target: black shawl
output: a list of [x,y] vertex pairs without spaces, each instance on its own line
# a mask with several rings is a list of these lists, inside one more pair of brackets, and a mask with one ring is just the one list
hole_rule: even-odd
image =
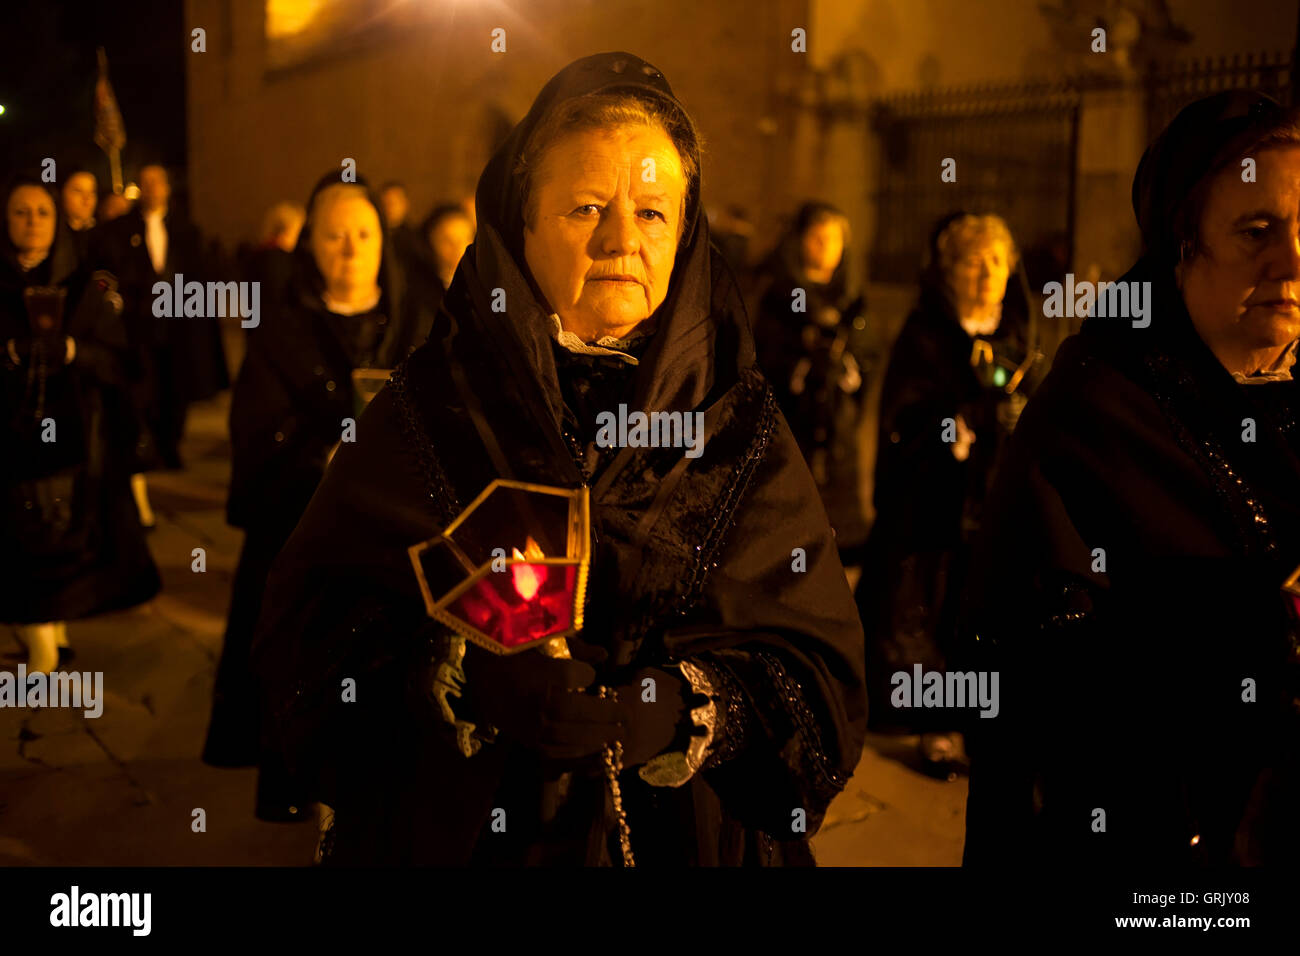
[[[428,659],[430,631],[407,555],[408,546],[437,534],[495,476],[576,487],[585,477],[572,449],[549,319],[522,264],[520,202],[512,171],[529,132],[559,101],[591,92],[632,87],[680,107],[659,71],[627,53],[581,59],[556,76],[486,168],[478,188],[479,232],[447,293],[427,344],[402,364],[359,423],[357,444],[343,447],[272,573],[254,655],[286,760],[338,814],[338,859],[391,862],[608,861],[614,821],[604,808],[599,778],[576,782],[569,799],[571,843],[548,857],[531,798],[541,779],[531,756],[500,740],[467,760],[439,734],[437,719],[411,706],[405,690],[418,662]],[[729,272],[710,246],[695,187],[669,293],[628,387],[630,408],[704,412],[707,441],[701,458],[688,460],[676,449],[621,449],[590,478],[595,549],[583,637],[609,651],[596,679],[614,685],[639,667],[690,657],[714,673],[728,730],[714,765],[677,790],[656,790],[625,772],[623,788],[638,862],[730,863],[808,859],[805,834],[791,826],[806,813],[810,834],[857,764],[865,728],[861,630],[812,479],[755,363],[748,325]],[[481,835],[492,808],[505,801],[517,810],[519,845],[509,851]],[[359,704],[339,704],[340,680],[357,678]],[[488,298],[503,289],[508,311],[493,313]]]
[[[1233,92],[1193,104],[1146,154],[1135,184],[1134,202],[1148,250],[1123,281],[1151,281],[1154,307],[1150,328],[1134,328],[1128,319],[1092,317],[1058,352],[1052,371],[1020,419],[1007,465],[995,488],[970,619],[970,660],[1002,672],[1002,712],[996,720],[973,720],[973,773],[968,811],[966,862],[1003,864],[1037,858],[1057,863],[1252,863],[1293,860],[1300,843],[1293,810],[1297,792],[1296,659],[1278,588],[1300,559],[1300,381],[1238,385],[1196,334],[1173,278],[1170,218],[1243,127],[1215,119],[1244,95]],[[1106,811],[1105,832],[1094,829],[1098,809]],[[1255,423],[1255,441],[1245,440],[1247,418]]]

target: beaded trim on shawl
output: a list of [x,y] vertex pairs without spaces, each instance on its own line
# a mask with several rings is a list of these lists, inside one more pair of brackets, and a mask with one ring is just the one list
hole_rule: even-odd
[[1165,355],[1152,355],[1146,359],[1145,366],[1152,379],[1154,397],[1164,412],[1179,445],[1187,451],[1210,478],[1217,496],[1223,503],[1230,517],[1242,551],[1248,555],[1257,553],[1274,554],[1278,547],[1263,507],[1241,476],[1237,474],[1218,441],[1208,435],[1198,436],[1189,429],[1181,412],[1178,391],[1185,395],[1194,389],[1194,384],[1186,370]]
[[409,361],[402,361],[394,371],[389,381],[398,413],[399,426],[407,447],[413,450],[428,494],[437,513],[446,525],[462,512],[462,508],[451,483],[440,464],[420,420],[408,373]]

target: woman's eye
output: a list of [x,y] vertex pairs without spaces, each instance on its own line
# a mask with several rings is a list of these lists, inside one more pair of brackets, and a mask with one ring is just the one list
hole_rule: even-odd
[[1242,234],[1253,240],[1257,240],[1262,238],[1268,233],[1268,227],[1264,225],[1250,226],[1242,230]]
[[658,217],[659,220],[666,222],[666,218],[662,212],[652,209],[643,209],[640,214],[644,216],[647,215],[651,218]]
[[576,208],[574,212],[580,215],[586,216],[599,212],[600,207],[594,204],[586,204]]

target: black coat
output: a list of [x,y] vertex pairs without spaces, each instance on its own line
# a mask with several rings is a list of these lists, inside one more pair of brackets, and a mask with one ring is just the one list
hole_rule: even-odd
[[[754,359],[743,310],[720,259],[710,255],[705,222],[692,216],[660,323],[624,393],[633,408],[703,411],[708,439],[700,459],[685,459],[680,449],[624,449],[602,456],[564,397],[577,366],[557,357],[547,318],[510,250],[519,240],[519,208],[506,180],[525,137],[556,100],[616,81],[667,91],[661,76],[627,55],[590,57],[558,75],[485,172],[479,188],[480,231],[453,282],[429,341],[402,364],[359,422],[357,445],[343,446],[272,572],[254,654],[280,752],[313,796],[336,808],[333,860],[352,863],[607,862],[618,859],[616,825],[605,804],[603,776],[575,773],[566,806],[550,829],[541,823],[542,772],[530,752],[504,738],[464,758],[413,682],[442,638],[426,615],[406,549],[442,530],[502,470],[520,479],[590,489],[595,546],[583,636],[608,650],[596,680],[614,687],[642,666],[692,659],[713,672],[725,721],[715,762],[678,789],[652,788],[631,770],[620,781],[638,864],[808,862],[806,835],[791,828],[802,807],[810,835],[858,762],[864,731],[860,629],[815,487]],[[499,841],[487,829],[493,806],[509,807],[511,836]],[[358,703],[340,704],[339,682],[349,675],[358,681]],[[494,313],[487,302],[490,288],[505,289],[509,313]],[[793,548],[806,551],[806,571],[791,570]],[[491,688],[466,687],[467,707]]]
[[[967,821],[966,861],[978,865],[1166,865],[1293,862],[1300,848],[1295,810],[1300,787],[1296,634],[1289,633],[1279,586],[1300,560],[1300,381],[1238,385],[1196,336],[1172,280],[1163,281],[1143,263],[1123,280],[1153,280],[1155,309],[1150,328],[1133,330],[1124,319],[1092,319],[1061,347],[1050,375],[1023,415],[990,503],[989,539],[981,549],[967,632],[972,665],[1001,671],[1001,712],[997,719],[971,721],[973,766]],[[1243,441],[1245,418],[1258,426],[1255,441]],[[1105,812],[1105,832],[1093,829],[1099,808]]]
[[141,372],[133,392],[140,424],[137,471],[179,466],[178,446],[184,426],[185,408],[191,402],[209,398],[230,385],[218,319],[214,317],[157,318],[153,313],[155,282],[173,283],[176,274],[183,274],[185,283],[226,278],[210,274],[197,228],[173,211],[163,217],[168,236],[167,258],[161,271],[155,271],[147,248],[145,219],[138,207],[98,229],[92,248],[101,265],[119,277],[134,350]]
[[[919,663],[927,670],[943,670],[955,632],[961,592],[965,584],[970,545],[981,524],[987,490],[1014,423],[1007,414],[1010,398],[991,376],[1001,367],[1006,383],[1027,354],[1015,314],[1010,313],[992,336],[979,338],[992,350],[993,364],[982,363],[982,373],[971,364],[976,342],[961,326],[946,297],[928,282],[893,346],[882,389],[874,491],[876,517],[867,546],[863,572],[856,594],[867,635],[870,691],[883,704],[873,710],[873,724],[920,729],[955,730],[953,715],[917,709],[899,710],[883,706],[891,691],[890,677]],[[967,459],[959,462],[944,437],[945,421],[959,416],[976,436]]]
[[345,419],[359,417],[351,371],[365,367],[377,367],[380,350],[391,326],[385,301],[370,313],[348,316],[330,313],[316,295],[297,286],[277,310],[248,333],[248,350],[233,390],[230,418],[232,449],[232,476],[228,507],[228,523],[246,529],[261,524],[288,531],[297,522],[321,479],[329,452],[342,439]]
[[[114,278],[106,272],[70,272],[53,256],[26,274],[10,258],[0,263],[0,344],[13,339],[20,360],[16,365],[7,354],[0,359],[0,482],[0,620],[15,623],[35,623],[73,619],[139,604],[156,595],[161,583],[140,528],[129,486],[133,423],[129,398],[130,352]],[[57,285],[67,290],[62,334],[75,340],[75,359],[67,365],[62,337],[32,354],[30,326],[21,290],[30,285]],[[41,440],[47,418],[55,425],[54,442]]]

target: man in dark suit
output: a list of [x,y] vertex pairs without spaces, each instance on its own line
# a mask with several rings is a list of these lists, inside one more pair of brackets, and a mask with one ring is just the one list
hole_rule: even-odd
[[[214,316],[158,318],[153,315],[154,284],[160,280],[172,284],[177,274],[185,275],[184,282],[206,280],[199,230],[172,210],[170,177],[163,166],[150,163],[140,170],[140,198],[134,209],[105,227],[104,252],[109,268],[118,275],[143,373],[136,400],[142,427],[137,449],[139,471],[181,468],[178,448],[189,402],[208,398],[230,385],[218,326]],[[142,520],[149,521],[142,506]]]

